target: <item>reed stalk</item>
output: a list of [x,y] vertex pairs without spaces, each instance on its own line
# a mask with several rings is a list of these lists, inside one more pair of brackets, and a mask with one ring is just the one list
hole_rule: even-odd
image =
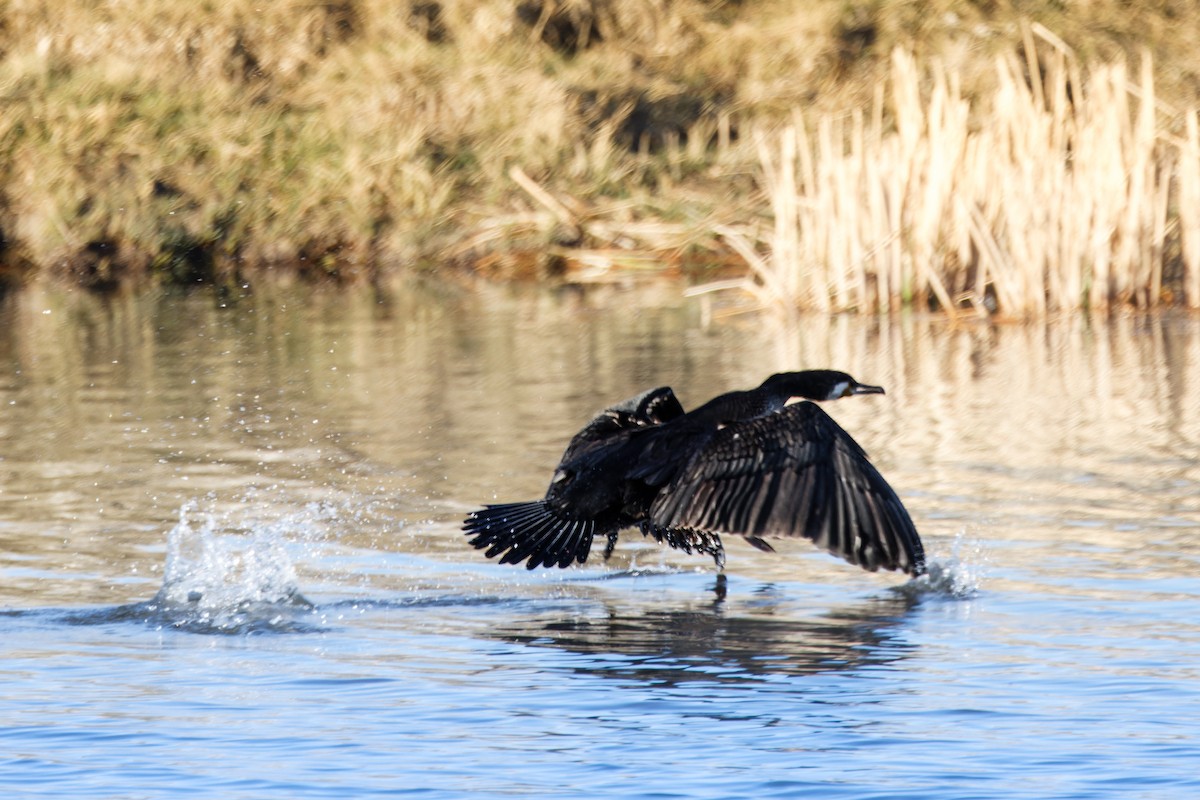
[[1200,191],[1195,112],[1187,114],[1187,139],[1175,140],[1167,133],[1172,118],[1157,108],[1151,60],[1146,54],[1134,79],[1122,61],[1099,65],[1083,76],[1070,51],[1056,46],[1048,53],[1042,80],[1028,81],[1024,64],[1011,56],[996,58],[994,91],[974,104],[961,94],[961,76],[936,62],[923,70],[906,50],[894,51],[890,79],[890,121],[876,111],[867,122],[862,113],[807,115],[799,110],[781,131],[758,137],[759,158],[774,221],[762,267],[756,267],[762,286],[778,304],[816,310],[887,310],[902,303],[931,304],[953,313],[965,307],[1023,317],[1081,308],[1102,312],[1123,304],[1146,309],[1162,303],[1168,233],[1177,225],[1181,231],[1185,296],[1194,307],[1200,294]]
[[1200,213],[1196,213],[1196,209],[1200,209],[1200,124],[1196,110],[1191,110],[1186,115],[1186,138],[1181,146],[1181,154],[1179,168],[1179,204],[1182,209],[1190,209],[1190,213],[1180,215],[1181,239],[1183,259],[1187,270],[1184,289],[1186,303],[1191,308],[1200,310]]

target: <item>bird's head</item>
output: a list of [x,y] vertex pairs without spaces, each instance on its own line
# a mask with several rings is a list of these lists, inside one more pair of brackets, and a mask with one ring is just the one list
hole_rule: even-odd
[[771,376],[762,384],[761,388],[788,398],[802,398],[819,401],[832,400],[859,394],[885,394],[884,387],[860,383],[847,373],[833,370],[807,370],[796,372],[779,373]]

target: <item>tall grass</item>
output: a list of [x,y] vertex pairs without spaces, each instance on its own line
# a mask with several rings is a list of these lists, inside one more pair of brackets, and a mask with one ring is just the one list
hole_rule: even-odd
[[[1171,11],[1098,0],[1082,5],[1035,0],[1021,7],[1066,32],[1095,68],[1081,68],[1064,46],[1049,49],[1038,81],[1039,65],[1008,56],[1021,45],[1016,9],[950,0],[913,4],[808,0],[714,3],[703,0],[334,0],[330,2],[27,0],[0,5],[0,287],[48,276],[103,290],[147,281],[249,283],[266,272],[353,283],[414,269],[454,267],[502,277],[567,273],[574,280],[608,280],[646,267],[649,258],[728,277],[730,264],[749,260],[759,276],[748,284],[767,301],[817,308],[883,309],[932,299],[945,308],[973,305],[1012,313],[1125,301],[1148,306],[1178,286],[1196,304],[1200,184],[1195,125],[1155,108],[1154,91],[1183,98],[1200,77],[1200,51]],[[1132,78],[1114,59],[1138,33],[1171,68],[1150,79],[1149,58]],[[889,55],[900,42],[922,56]]]
[[1182,245],[1182,258],[1188,269],[1186,277],[1183,282],[1187,305],[1192,308],[1200,308],[1200,124],[1197,113],[1194,108],[1186,114],[1186,137],[1180,147],[1179,180],[1179,206],[1181,210],[1179,217]]
[[[1120,61],[1096,66],[1085,73],[1062,45],[1052,48],[1038,77],[1038,64],[1008,56],[995,59],[995,89],[975,103],[962,96],[960,75],[933,62],[926,72],[903,49],[894,52],[887,98],[880,89],[869,113],[807,115],[799,111],[778,133],[757,138],[774,225],[770,231],[733,231],[756,273],[755,292],[765,300],[799,308],[882,310],[913,302],[953,311],[965,307],[1014,316],[1036,316],[1067,309],[1106,310],[1118,304],[1152,308],[1165,300],[1164,277],[1172,269],[1190,307],[1200,307],[1200,168],[1195,111],[1177,115],[1157,106],[1150,57],[1143,57],[1135,76]],[[768,256],[758,256],[752,241],[766,242]]]

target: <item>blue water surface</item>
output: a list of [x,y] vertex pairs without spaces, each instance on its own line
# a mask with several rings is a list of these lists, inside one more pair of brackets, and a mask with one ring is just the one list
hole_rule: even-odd
[[[714,327],[686,307],[595,306],[576,297],[364,299],[355,296],[255,297],[226,308],[205,297],[83,298],[30,294],[0,304],[0,798],[275,800],[279,798],[828,798],[925,800],[1200,797],[1200,386],[1200,321],[1167,317],[1001,328],[823,318],[780,329],[743,317]],[[710,559],[668,552],[628,534],[610,561],[554,572],[497,565],[466,545],[458,521],[477,504],[539,496],[568,437],[602,404],[669,382],[689,408],[712,394],[799,366],[839,366],[889,393],[840,401],[829,410],[863,444],[913,513],[934,565],[929,578],[868,574],[792,541],[767,554],[731,540],[723,583]]]
[[[978,588],[965,598],[933,585],[857,591],[833,585],[762,584],[731,576],[724,601],[716,598],[713,575],[690,572],[536,576],[508,582],[485,567],[460,584],[478,589],[320,598],[312,608],[288,604],[241,613],[239,629],[206,628],[183,608],[165,615],[149,607],[9,612],[0,621],[8,650],[0,668],[4,794],[15,797],[598,797],[685,798],[790,797],[903,798],[1185,797],[1200,794],[1196,764],[1200,682],[1200,639],[1193,624],[1181,632],[1174,622],[1197,598],[1138,598],[1135,614],[1123,602]],[[396,569],[438,570],[403,559]]]

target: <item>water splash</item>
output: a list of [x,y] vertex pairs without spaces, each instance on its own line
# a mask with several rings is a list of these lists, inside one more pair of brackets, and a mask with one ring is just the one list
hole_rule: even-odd
[[955,537],[949,558],[931,559],[927,565],[927,573],[910,581],[898,590],[913,596],[933,595],[958,599],[967,599],[976,595],[986,572],[987,558],[981,542],[975,539],[967,539],[965,532],[960,531]]
[[144,613],[148,622],[201,633],[284,632],[313,629],[305,619],[312,616],[315,607],[300,593],[296,570],[287,548],[290,537],[314,537],[314,527],[329,510],[313,506],[272,519],[255,519],[244,501],[231,511],[217,512],[215,498],[209,497],[204,510],[196,499],[181,506],[178,521],[168,534],[168,547],[162,587],[151,601],[125,608],[132,614]]

